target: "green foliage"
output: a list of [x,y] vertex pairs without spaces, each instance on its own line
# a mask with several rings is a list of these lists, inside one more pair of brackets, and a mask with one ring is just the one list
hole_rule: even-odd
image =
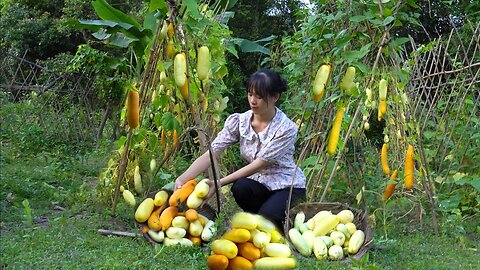
[[155,18],[162,17],[166,14],[166,6],[158,10],[153,10],[146,14],[142,25],[133,17],[112,6],[103,0],[97,0],[92,2],[93,7],[97,15],[101,20],[70,20],[69,23],[78,29],[87,29],[94,32],[92,36],[108,45],[115,47],[126,48],[130,48],[134,54],[134,59],[131,65],[135,66],[135,75],[139,77],[143,69],[145,62],[144,56],[146,49],[150,43],[157,25]]

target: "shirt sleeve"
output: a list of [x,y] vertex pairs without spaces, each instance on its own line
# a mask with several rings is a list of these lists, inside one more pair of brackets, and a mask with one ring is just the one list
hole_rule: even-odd
[[221,151],[238,142],[240,137],[239,126],[240,119],[240,114],[236,113],[229,116],[226,120],[223,129],[219,132],[214,140],[211,145],[212,151],[217,152]]
[[276,163],[276,161],[280,159],[283,155],[287,154],[292,154],[294,150],[294,146],[296,137],[298,132],[295,124],[289,126],[284,128],[280,128],[274,136],[261,150],[257,156],[258,157],[263,160],[272,163]]

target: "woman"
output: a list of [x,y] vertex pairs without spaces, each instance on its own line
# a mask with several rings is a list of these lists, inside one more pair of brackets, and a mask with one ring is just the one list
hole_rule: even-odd
[[[301,169],[297,168],[293,158],[295,141],[297,134],[297,126],[274,104],[279,100],[281,93],[287,91],[287,85],[285,80],[273,70],[266,69],[255,72],[249,79],[247,87],[249,104],[252,109],[242,113],[234,113],[227,118],[224,127],[218,134],[211,145],[214,155],[218,156],[221,151],[238,142],[240,143],[240,156],[247,161],[247,165],[220,179],[218,183],[222,186],[233,183],[231,190],[237,204],[246,212],[257,213],[275,222],[278,226],[282,226],[285,216],[290,187],[293,182],[292,202],[305,197],[305,177]],[[211,165],[208,151],[196,159],[186,171],[175,180],[175,190],[189,180],[196,177],[203,172]],[[214,194],[214,182],[209,179],[210,189],[207,199]]]

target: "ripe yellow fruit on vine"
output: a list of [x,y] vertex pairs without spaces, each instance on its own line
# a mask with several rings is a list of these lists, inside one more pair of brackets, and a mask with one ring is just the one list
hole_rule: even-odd
[[[393,194],[395,189],[396,183],[387,183],[387,185],[383,195],[383,201],[385,201],[389,199],[392,195]],[[390,178],[391,181],[395,181],[398,173],[397,169],[396,171],[395,169]]]
[[168,59],[172,59],[173,58],[175,54],[175,50],[173,41],[168,41],[167,45],[166,46],[166,55]]
[[386,100],[380,100],[378,110],[378,121],[381,121],[383,116],[383,114],[384,116],[387,110],[387,104]]
[[328,143],[327,150],[329,155],[333,155],[335,152],[338,143],[340,132],[341,125],[343,118],[344,111],[344,107],[340,107],[338,110],[328,138]]
[[210,69],[210,54],[209,50],[207,46],[203,46],[198,49],[197,71],[198,78],[201,80],[204,80],[208,78],[208,76]]
[[177,130],[174,129],[173,132],[173,140],[172,147],[175,148],[178,143],[178,135]]
[[411,145],[409,145],[407,151],[405,160],[404,179],[405,186],[407,190],[411,190],[413,188],[414,182],[414,147]]
[[161,132],[160,143],[161,147],[164,149],[166,148],[166,144],[165,135],[164,129],[163,128]]
[[143,191],[143,186],[141,177],[140,170],[138,165],[136,165],[134,171],[134,183],[135,191],[139,194],[141,194]]
[[202,111],[205,113],[207,111],[208,107],[208,100],[203,92],[202,94],[201,92],[201,96],[200,100],[201,98],[202,107]]
[[386,100],[388,84],[387,80],[383,79],[381,79],[379,85],[379,97],[380,101],[385,100]]
[[138,126],[139,122],[139,94],[137,91],[133,90],[129,90],[127,102],[127,121],[130,128],[134,129]]
[[369,130],[370,126],[369,122],[365,122],[364,124],[364,128],[367,132]]
[[340,85],[340,89],[345,92],[347,91],[353,86],[354,82],[356,69],[352,66],[351,66],[349,67],[348,67],[342,81]]
[[390,175],[390,169],[388,165],[388,153],[387,155],[388,146],[385,142],[382,147],[381,156],[381,162],[383,171],[386,175]]
[[168,21],[167,23],[167,21],[163,21],[163,22],[160,34],[160,38],[163,39],[167,36]]
[[187,70],[186,59],[185,54],[181,53],[179,53],[175,56],[174,63],[174,77],[176,85],[180,88],[184,86],[187,80],[187,78],[186,74]]
[[167,34],[169,38],[172,38],[174,34],[174,27],[172,22],[171,21],[168,25],[167,30]]
[[161,83],[165,83],[165,82],[167,78],[165,71],[161,71],[160,75],[160,79]]
[[180,92],[184,100],[188,101],[190,96],[189,85],[187,81],[181,88],[180,86]]
[[124,199],[130,206],[134,207],[136,205],[136,201],[134,195],[128,190],[124,190],[122,193]]
[[321,65],[317,72],[315,78],[313,85],[314,102],[318,102],[324,95],[325,87],[329,77],[331,68],[331,65],[327,64]]

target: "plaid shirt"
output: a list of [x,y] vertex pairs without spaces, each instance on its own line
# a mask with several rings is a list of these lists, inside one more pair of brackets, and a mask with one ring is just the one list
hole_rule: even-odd
[[297,168],[293,158],[295,141],[298,130],[296,124],[287,117],[280,109],[276,108],[276,113],[274,117],[265,129],[261,132],[257,133],[251,125],[251,119],[253,114],[251,110],[243,113],[236,113],[231,115],[226,119],[224,127],[218,134],[212,143],[212,149],[215,153],[221,151],[238,142],[240,143],[240,152],[243,159],[250,163],[258,158],[273,164],[249,177],[261,183],[271,190],[276,190],[286,188],[292,185],[296,188],[305,188],[306,179],[301,169]]

